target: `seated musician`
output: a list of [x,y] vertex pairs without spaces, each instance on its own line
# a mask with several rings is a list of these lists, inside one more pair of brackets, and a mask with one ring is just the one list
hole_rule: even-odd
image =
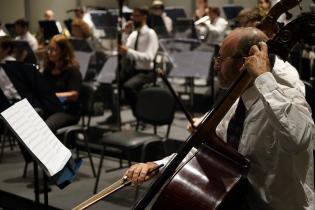
[[[230,86],[234,79],[238,77],[242,70],[246,69],[254,80],[229,110],[216,129],[217,135],[240,153],[250,160],[250,166],[247,178],[250,184],[245,195],[244,209],[257,210],[299,210],[314,209],[313,203],[314,199],[313,148],[311,140],[315,138],[315,127],[311,115],[311,111],[304,97],[304,86],[293,67],[276,57],[273,65],[273,59],[269,59],[267,46],[265,42],[268,37],[256,28],[240,28],[233,31],[225,38],[215,61],[215,67],[221,87],[226,89]],[[168,157],[160,161],[136,164],[130,167],[125,174],[134,184],[140,184],[154,176],[149,173],[157,164],[166,163],[171,158]],[[202,118],[195,118],[194,123],[196,127],[201,122]],[[193,132],[192,125],[187,125],[188,131]],[[193,149],[188,155],[189,157],[197,150]]]
[[[153,69],[153,62],[158,49],[158,40],[157,35],[154,30],[148,27],[146,23],[148,16],[148,10],[143,8],[134,8],[133,12],[132,17],[133,24],[135,29],[128,37],[125,45],[118,46],[118,52],[126,58],[132,61],[133,64],[129,64],[124,66],[122,71],[120,74],[120,81],[125,94],[126,99],[128,103],[131,107],[133,109],[135,105],[137,97],[137,94],[145,84],[154,82],[155,76]],[[112,112],[112,116],[111,116],[103,122],[100,122],[100,124],[107,123],[114,123],[115,119],[117,119],[115,115],[114,106],[110,105]]]
[[15,29],[17,36],[15,39],[18,40],[27,41],[29,44],[31,48],[34,52],[38,49],[38,42],[34,36],[30,33],[29,28],[29,24],[28,20],[22,18],[15,21]]
[[55,92],[57,96],[63,104],[64,111],[60,112],[57,112],[49,116],[45,121],[52,131],[55,131],[60,128],[66,126],[74,124],[78,122],[80,118],[80,106],[78,101],[82,78],[81,74],[79,70],[79,66],[78,62],[75,57],[72,48],[68,39],[63,35],[56,35],[49,41],[48,57],[48,61],[45,63],[43,75],[46,80],[51,87]]
[[195,0],[195,6],[196,8],[193,15],[195,21],[196,20],[197,20],[207,15],[208,4],[207,0]]
[[104,50],[103,46],[101,44],[92,34],[92,32],[89,26],[86,22],[81,19],[74,19],[71,24],[71,32],[73,37],[87,40],[91,46],[95,51],[99,51]]
[[152,7],[153,13],[154,15],[161,16],[161,17],[163,21],[168,34],[171,34],[173,30],[173,24],[172,19],[168,16],[167,15],[165,11],[165,7],[162,1],[158,0],[154,0],[152,3]]
[[[21,99],[21,97],[10,79],[4,70],[0,66],[0,87],[3,93],[9,102],[13,102],[12,103]],[[4,63],[7,61],[14,61],[16,60],[13,56],[14,47],[12,42],[8,39],[6,39],[1,41],[0,52],[0,63]]]
[[207,44],[209,44],[213,46],[220,46],[226,34],[228,23],[225,19],[220,16],[220,9],[217,7],[209,7],[207,12],[210,19],[210,22],[207,22],[207,26],[209,31],[209,34],[207,40],[206,39]]

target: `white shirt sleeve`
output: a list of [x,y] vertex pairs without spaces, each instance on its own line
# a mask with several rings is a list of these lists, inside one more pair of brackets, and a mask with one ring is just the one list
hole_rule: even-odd
[[302,93],[298,89],[278,84],[271,72],[267,72],[256,78],[255,85],[260,94],[260,98],[263,103],[268,116],[273,126],[275,126],[286,138],[279,139],[280,145],[284,151],[291,153],[296,153],[307,148],[311,140],[315,138],[315,130],[314,123],[311,118],[311,111]]
[[[158,39],[156,34],[152,32],[151,30],[149,34],[148,32],[148,36],[145,42],[138,42],[139,44],[137,45],[141,45],[145,47],[138,47],[139,49],[137,51],[129,47],[128,50],[127,56],[133,60],[140,61],[153,61],[155,57],[156,53],[158,49]],[[140,51],[141,48],[145,49],[142,51]],[[128,39],[126,45],[128,46]]]

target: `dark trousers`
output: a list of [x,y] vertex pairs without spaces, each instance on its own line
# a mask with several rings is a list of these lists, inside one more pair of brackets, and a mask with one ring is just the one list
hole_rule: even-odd
[[78,122],[80,118],[79,116],[68,114],[70,113],[62,112],[57,112],[47,117],[45,121],[49,128],[54,132],[55,132],[60,128],[72,125],[78,123]]
[[[153,83],[155,80],[155,73],[151,70],[133,70],[132,73],[128,73],[128,77],[125,73],[124,77],[120,78],[120,87],[121,89],[124,93],[124,98],[127,104],[131,106],[131,107],[133,111],[137,100],[137,98],[138,92],[142,89],[145,84]],[[112,116],[115,120],[118,115],[119,109],[116,104],[115,101],[114,97],[112,84],[102,84],[102,87],[105,104],[107,104],[112,113]]]
[[139,92],[143,87],[145,84],[152,83],[155,81],[155,75],[153,71],[149,70],[135,70],[132,76],[123,83],[122,88],[125,94],[125,98],[128,104],[131,106],[132,110],[134,110],[136,104],[137,98],[137,96]]

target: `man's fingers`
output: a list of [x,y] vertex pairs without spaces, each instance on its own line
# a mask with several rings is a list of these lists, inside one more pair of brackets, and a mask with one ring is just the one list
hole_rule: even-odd
[[262,41],[262,42],[259,43],[261,50],[264,54],[268,54],[268,47],[266,43]]
[[250,49],[249,54],[250,56],[255,54],[259,52],[260,51],[257,45],[253,45]]

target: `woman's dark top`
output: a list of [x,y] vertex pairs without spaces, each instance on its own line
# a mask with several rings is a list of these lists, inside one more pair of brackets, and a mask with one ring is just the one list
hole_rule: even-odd
[[[72,68],[63,69],[59,75],[54,75],[51,73],[52,69],[45,69],[43,75],[46,80],[53,90],[55,92],[59,92],[76,91],[80,92],[82,77],[80,71],[76,68],[72,67]],[[61,98],[60,99],[64,107],[64,111],[72,115],[80,115],[80,105],[79,100],[77,100],[73,102],[66,101]]]

